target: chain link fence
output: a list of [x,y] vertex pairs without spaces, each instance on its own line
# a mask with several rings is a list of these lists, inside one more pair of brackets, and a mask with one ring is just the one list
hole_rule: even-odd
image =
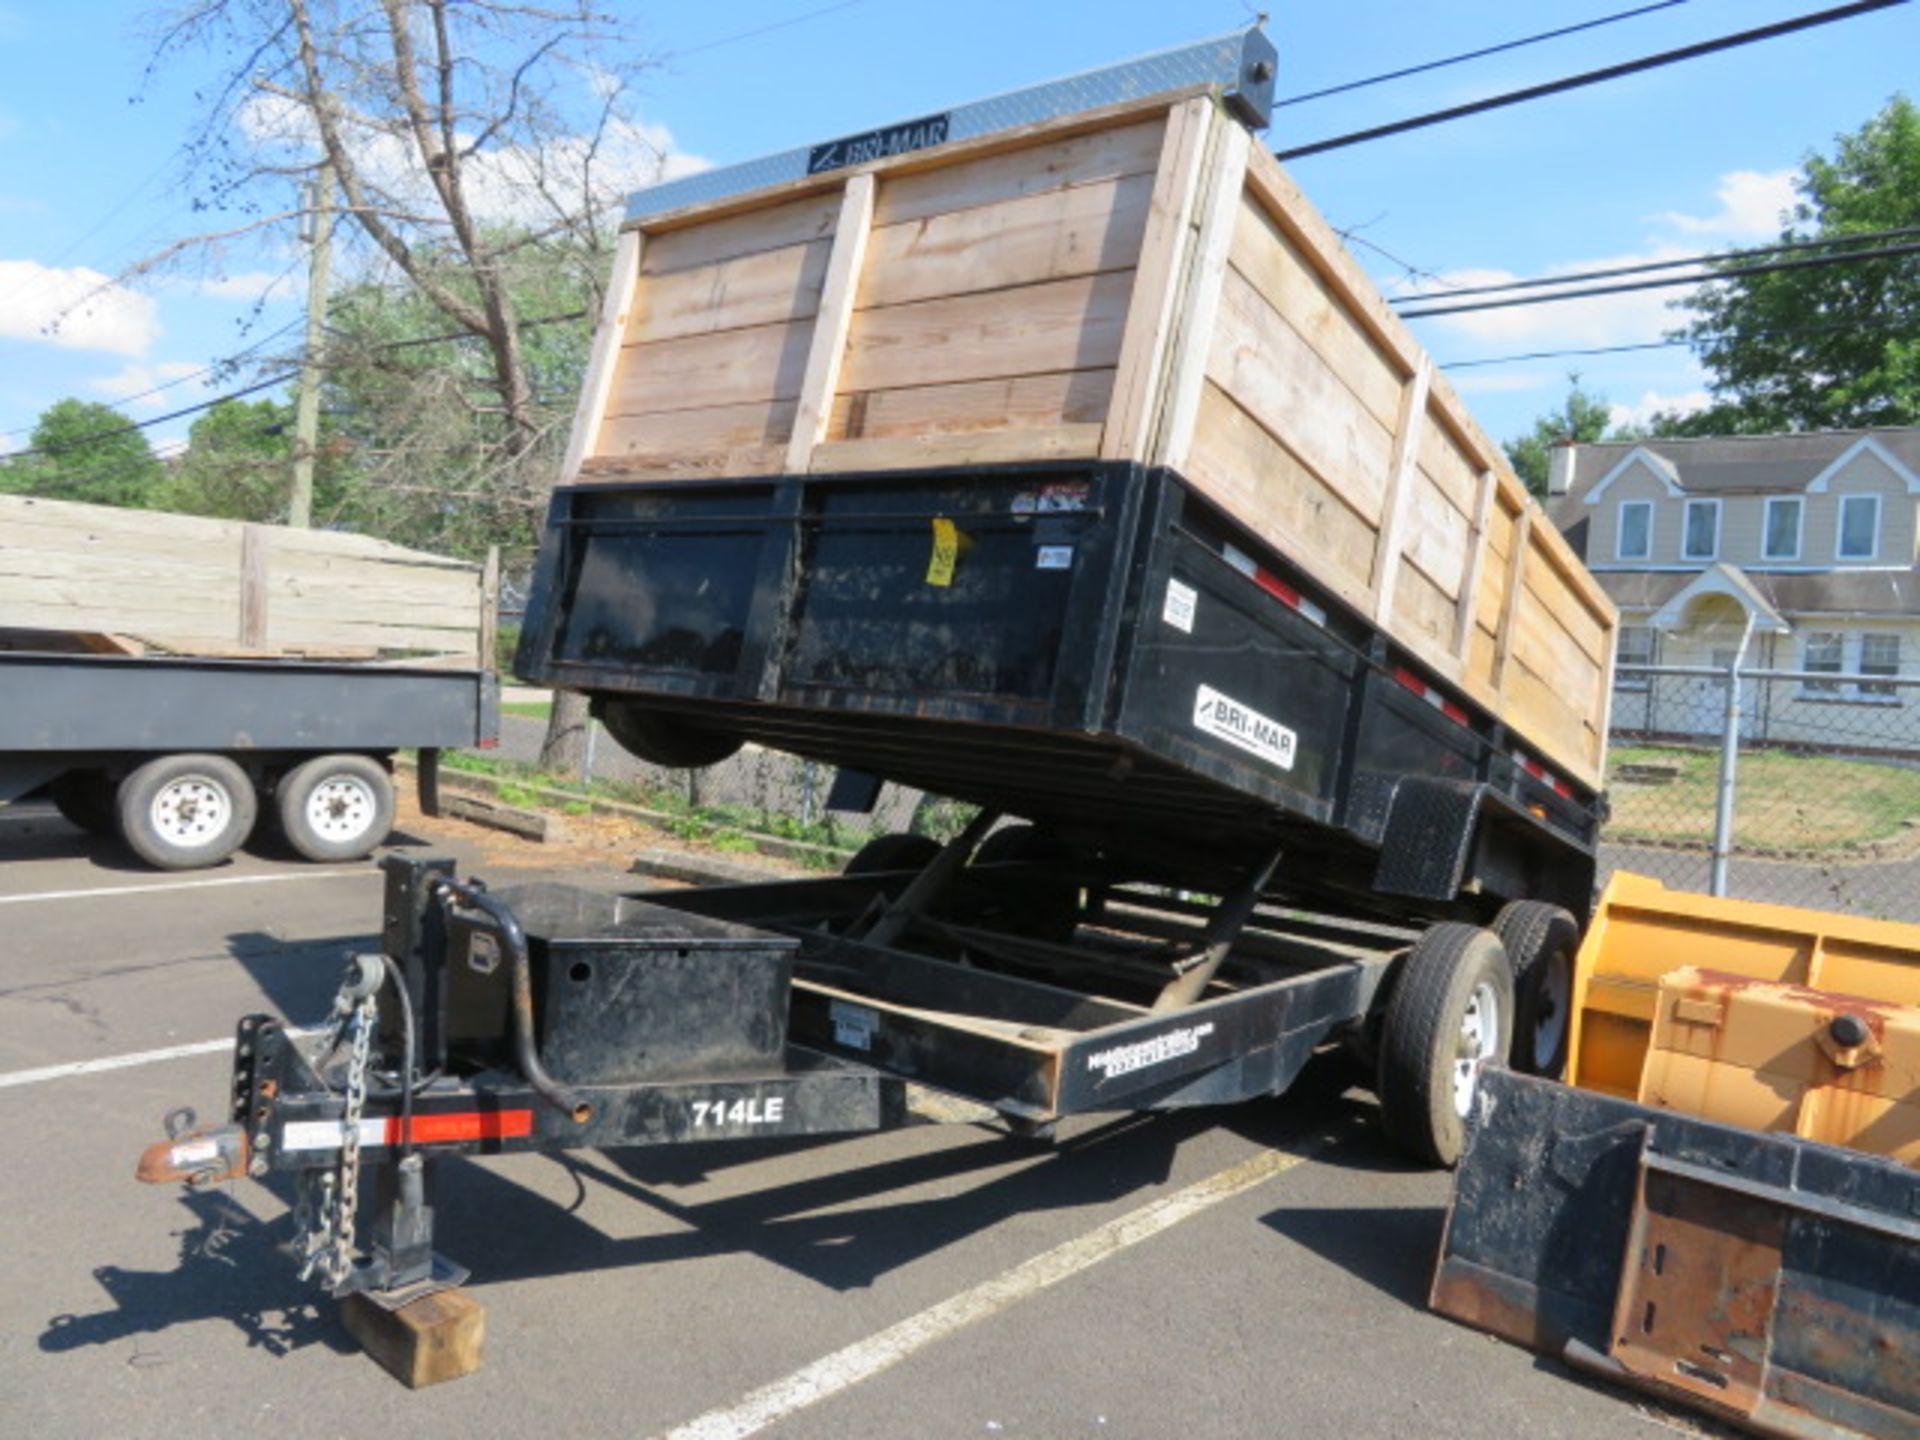
[[1920,922],[1920,680],[1895,675],[1671,666],[1621,666],[1616,673],[1608,780],[1612,816],[1603,832],[1602,873],[1618,868],[1649,874],[1676,888]]
[[[1676,666],[1620,666],[1616,674],[1608,780],[1612,816],[1602,833],[1601,873],[1625,868],[1653,876],[1676,888],[1920,922],[1920,677]],[[887,783],[871,813],[832,810],[833,767],[752,746],[704,771],[670,770],[640,762],[596,726],[580,781],[589,793],[661,812],[671,833],[728,848],[752,849],[751,836],[773,836],[844,855],[877,834],[906,830],[943,838],[963,825],[967,811],[953,802]],[[545,727],[540,698],[515,706],[510,694],[501,737],[504,756],[523,763],[537,756]]]

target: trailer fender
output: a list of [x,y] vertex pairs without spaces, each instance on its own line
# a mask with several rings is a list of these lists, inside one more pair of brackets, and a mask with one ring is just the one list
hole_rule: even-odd
[[1492,785],[1482,782],[1411,776],[1396,778],[1389,801],[1371,888],[1380,893],[1439,903],[1455,901],[1465,889],[1500,899],[1537,899],[1564,907],[1582,924],[1590,909],[1595,860],[1591,850],[1524,811]]
[[1467,875],[1482,805],[1491,788],[1484,783],[1403,775],[1393,786],[1372,885],[1377,892],[1433,901],[1452,901],[1458,894]]

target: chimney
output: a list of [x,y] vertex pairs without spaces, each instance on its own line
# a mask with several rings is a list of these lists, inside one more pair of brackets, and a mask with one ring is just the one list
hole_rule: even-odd
[[1549,497],[1563,496],[1569,492],[1574,478],[1576,446],[1570,437],[1553,442],[1549,452],[1549,466],[1546,489]]

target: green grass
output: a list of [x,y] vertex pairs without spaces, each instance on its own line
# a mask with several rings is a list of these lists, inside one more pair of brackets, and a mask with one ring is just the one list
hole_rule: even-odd
[[[1735,846],[1752,851],[1847,851],[1900,835],[1910,819],[1920,819],[1920,771],[1870,761],[1771,750],[1745,750],[1739,758],[1735,804]],[[1665,784],[1615,783],[1609,787],[1613,813],[1604,835],[1615,843],[1637,841],[1710,847],[1718,792],[1719,756],[1717,749],[1674,747],[1618,747],[1610,755],[1610,765],[1653,764],[1676,768],[1677,777]]]
[[506,715],[521,716],[530,718],[545,719],[549,718],[551,713],[551,702],[543,701],[514,701],[501,703],[501,712]]
[[[589,796],[662,813],[659,828],[675,838],[726,853],[756,853],[761,839],[785,840],[819,848],[827,854],[804,854],[800,862],[812,868],[837,869],[840,859],[870,838],[867,826],[849,826],[824,811],[820,819],[806,823],[793,816],[739,805],[692,805],[680,787],[602,780],[586,787],[576,778],[542,771],[535,765],[484,752],[456,751],[443,755],[443,767],[499,780],[502,801],[523,808],[551,808],[572,816],[590,813]],[[970,815],[970,807],[953,807],[955,814],[935,814],[936,828],[957,831]],[[533,786],[564,791],[583,798],[559,803],[537,793]]]

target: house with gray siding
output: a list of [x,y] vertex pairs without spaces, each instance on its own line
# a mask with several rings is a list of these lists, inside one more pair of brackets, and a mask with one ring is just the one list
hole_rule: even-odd
[[[1920,687],[1890,687],[1888,677],[1920,674],[1920,427],[1784,435],[1562,445],[1553,452],[1547,511],[1622,610],[1613,727],[1631,732],[1711,735],[1719,732],[1725,692],[1718,684],[1652,686],[1632,665],[1725,666],[1741,654],[1745,668],[1805,672],[1800,680],[1747,687],[1743,733],[1786,743],[1819,743],[1843,728],[1886,735],[1889,748],[1920,749]],[[1836,712],[1850,706],[1886,707],[1869,727]]]

